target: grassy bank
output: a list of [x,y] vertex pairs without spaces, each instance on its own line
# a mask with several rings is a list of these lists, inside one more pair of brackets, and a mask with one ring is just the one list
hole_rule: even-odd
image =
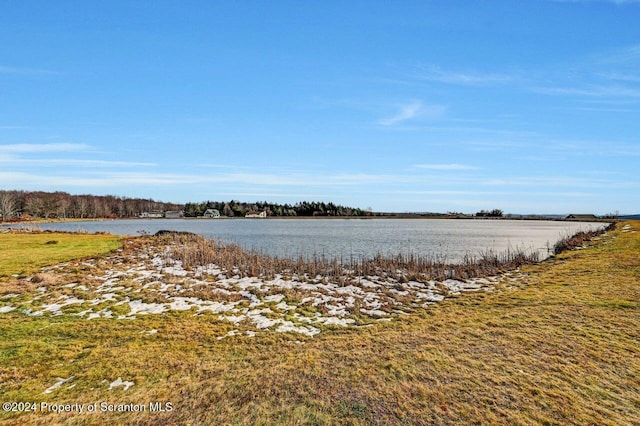
[[[523,266],[518,277],[497,282],[493,291],[465,294],[386,322],[358,328],[331,328],[311,339],[294,333],[262,333],[254,337],[226,335],[233,327],[206,314],[195,316],[193,311],[171,312],[125,320],[98,318],[88,321],[68,312],[57,316],[27,316],[16,310],[0,315],[0,395],[4,401],[40,402],[90,405],[102,401],[113,404],[171,403],[171,411],[149,413],[111,412],[57,414],[53,412],[0,413],[0,421],[10,424],[356,424],[640,424],[640,222],[628,222],[582,249],[563,253],[540,264]],[[79,266],[74,279],[90,286],[90,275],[97,275],[95,268]],[[50,278],[49,288],[62,288],[69,281]],[[129,389],[118,385],[117,378],[133,383]],[[43,392],[62,380],[69,380],[47,393]]]
[[10,275],[24,275],[32,273],[45,266],[82,257],[106,253],[121,246],[120,238],[109,235],[81,234],[69,233],[56,233],[4,232],[0,231],[0,280]]

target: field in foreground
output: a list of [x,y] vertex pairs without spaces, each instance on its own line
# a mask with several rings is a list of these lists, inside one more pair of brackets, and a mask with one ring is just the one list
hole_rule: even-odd
[[[541,264],[525,267],[508,277],[491,280],[489,290],[458,295],[444,288],[447,298],[436,304],[418,307],[397,295],[406,287],[392,288],[378,298],[385,316],[365,315],[368,306],[354,307],[346,317],[330,311],[339,301],[311,306],[301,303],[293,315],[288,308],[305,297],[335,298],[342,293],[296,294],[284,287],[250,303],[231,294],[221,301],[248,310],[253,302],[275,325],[273,330],[250,322],[252,315],[237,323],[221,319],[213,304],[195,304],[196,295],[204,299],[202,288],[190,295],[188,309],[169,309],[176,301],[187,302],[174,293],[185,279],[177,269],[171,281],[156,282],[154,277],[133,278],[111,274],[100,257],[69,264],[62,269],[49,269],[22,280],[5,277],[0,285],[0,352],[0,393],[3,401],[31,402],[38,412],[0,412],[0,421],[10,424],[118,424],[493,424],[640,424],[640,222],[626,222],[585,249],[565,253]],[[149,290],[175,286],[163,294],[144,294],[143,302],[133,305],[136,283],[150,284]],[[90,301],[64,305],[105,289],[95,306]],[[69,404],[75,412],[58,414],[52,410],[53,404]],[[125,256],[117,260],[133,271],[139,264]],[[350,326],[318,318],[354,319]],[[292,327],[321,330],[311,337]],[[117,412],[121,410],[145,407],[145,412]],[[376,282],[351,289],[355,294]],[[228,283],[230,291],[245,281]],[[402,301],[401,309],[387,308]],[[46,293],[49,303],[38,302]],[[255,296],[256,288],[243,288]],[[289,329],[274,330],[291,322]],[[97,402],[95,413],[86,412]],[[359,303],[372,300],[365,295]]]
[[65,233],[5,233],[0,234],[0,278],[13,275],[23,275],[35,272],[41,267],[55,263],[108,252],[121,246],[121,242],[118,237],[100,234],[96,235]]

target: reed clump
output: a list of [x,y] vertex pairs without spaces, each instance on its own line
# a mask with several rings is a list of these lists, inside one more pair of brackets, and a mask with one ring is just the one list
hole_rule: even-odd
[[185,268],[190,269],[197,266],[214,263],[215,259],[215,245],[214,241],[204,238],[196,234],[187,232],[167,231],[162,231],[156,232],[155,236],[159,241],[170,246],[171,258],[175,260],[180,261]]
[[592,240],[593,238],[606,232],[615,229],[617,223],[613,222],[605,228],[591,231],[581,231],[573,235],[565,235],[554,245],[553,250],[555,255],[584,246],[588,242]]
[[256,250],[246,250],[236,244],[218,245],[215,242],[195,234],[166,231],[162,231],[154,236],[159,242],[169,245],[168,257],[181,263],[186,270],[203,266],[214,265],[226,273],[239,276],[272,279],[277,276],[291,276],[307,280],[318,280],[327,279],[345,285],[357,277],[370,276],[377,276],[400,282],[454,279],[467,279],[493,275],[540,261],[539,253],[518,248],[499,253],[491,250],[484,251],[477,255],[466,255],[460,263],[449,263],[443,258],[412,253],[389,256],[378,254],[371,258],[350,258],[346,260],[316,254],[307,259],[301,254],[295,258],[274,257]]

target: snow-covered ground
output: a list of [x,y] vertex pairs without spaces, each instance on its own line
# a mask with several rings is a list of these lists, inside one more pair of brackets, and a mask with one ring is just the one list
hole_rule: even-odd
[[[195,315],[208,315],[218,321],[232,324],[239,328],[219,337],[244,336],[251,337],[260,332],[279,332],[296,333],[312,337],[330,327],[360,326],[386,321],[468,291],[489,291],[499,280],[515,280],[518,272],[497,276],[464,281],[452,280],[419,282],[411,280],[405,282],[378,276],[353,276],[345,283],[336,283],[323,276],[312,277],[281,274],[269,279],[254,277],[240,277],[236,271],[226,271],[214,264],[205,265],[189,270],[171,256],[171,247],[146,244],[136,245],[104,258],[65,263],[43,269],[38,275],[39,279],[27,278],[27,281],[40,281],[35,291],[23,294],[11,293],[0,297],[0,314],[20,312],[25,315],[42,316],[74,315],[87,321],[107,319],[118,321],[134,320],[146,315],[160,315],[173,311],[183,311]],[[56,280],[42,280],[42,275],[55,276]],[[157,330],[150,330],[146,335],[156,334]]]

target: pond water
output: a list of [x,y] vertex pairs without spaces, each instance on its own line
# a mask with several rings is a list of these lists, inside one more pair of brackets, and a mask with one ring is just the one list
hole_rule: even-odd
[[466,254],[477,255],[486,250],[501,252],[512,249],[521,249],[540,252],[542,258],[547,257],[549,248],[562,237],[583,230],[601,229],[607,225],[603,223],[552,221],[504,220],[386,219],[313,219],[140,219],[53,223],[36,225],[41,229],[92,232],[105,232],[117,235],[129,235],[152,234],[160,230],[190,231],[223,243],[236,243],[247,249],[255,249],[270,255],[289,257],[323,255],[347,261],[351,258],[368,258],[378,254],[388,256],[411,253],[452,263],[459,262]]

